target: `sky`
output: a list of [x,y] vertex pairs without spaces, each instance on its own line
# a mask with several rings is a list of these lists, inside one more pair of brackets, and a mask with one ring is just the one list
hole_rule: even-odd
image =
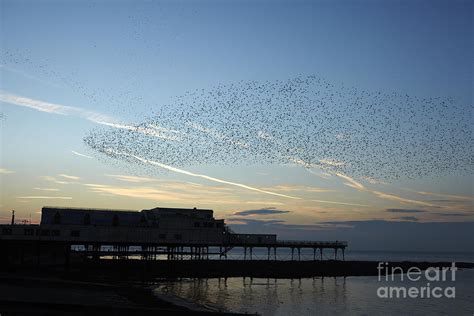
[[[277,233],[282,238],[307,239],[345,239],[357,249],[399,249],[473,250],[474,242],[468,233],[474,228],[472,157],[472,126],[458,134],[457,114],[469,126],[472,122],[472,37],[472,2],[468,1],[76,1],[1,1],[0,6],[0,222],[9,223],[11,210],[15,210],[17,221],[39,222],[41,208],[45,205],[138,210],[156,207],[193,207],[214,209],[216,218],[224,218],[236,231]],[[223,117],[211,112],[207,126],[203,117],[199,117],[201,125],[180,118],[195,115],[192,103],[175,101],[182,95],[206,95],[220,87],[244,86],[249,82],[280,82],[315,76],[338,87],[342,85],[369,92],[410,96],[411,100],[454,99],[445,110],[436,109],[425,139],[439,137],[435,130],[440,123],[453,132],[432,150],[444,153],[435,157],[446,164],[422,166],[428,173],[407,175],[408,164],[391,164],[391,177],[352,172],[362,166],[355,163],[348,169],[338,169],[346,163],[333,155],[318,157],[318,165],[295,156],[283,161],[237,159],[220,163],[206,159],[191,163],[168,149],[168,144],[182,148],[215,148],[215,139],[223,140],[226,126],[212,130],[212,123]],[[121,153],[101,150],[85,140],[92,136],[103,144],[113,136]],[[291,130],[271,126],[283,144],[290,138]],[[252,143],[270,137],[259,131],[245,140]],[[246,144],[233,141],[232,157]],[[462,149],[468,160],[456,160],[458,147]],[[393,112],[393,119],[404,122],[405,114]],[[170,113],[165,122],[157,119],[156,113]],[[364,137],[363,133],[348,140],[347,146]],[[452,155],[441,147],[457,146]],[[246,118],[239,130],[239,136],[250,121]],[[380,102],[380,109],[389,109],[392,104]],[[271,147],[271,154],[289,144]],[[242,103],[240,109],[252,109],[252,104]],[[415,112],[422,108],[415,102],[412,106]],[[408,122],[416,126],[416,114]],[[378,116],[364,116],[364,120],[372,120]],[[264,111],[256,116],[273,116]],[[149,145],[146,151],[140,149],[142,144]],[[363,113],[355,109],[353,117]],[[176,132],[186,140],[181,142]]]

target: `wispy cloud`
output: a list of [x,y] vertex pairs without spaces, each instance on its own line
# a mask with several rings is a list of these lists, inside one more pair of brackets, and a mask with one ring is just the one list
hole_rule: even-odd
[[241,148],[246,149],[250,147],[250,145],[249,144],[239,140],[233,139],[225,135],[218,131],[211,128],[206,127],[200,124],[193,122],[186,122],[186,125],[196,130],[206,134],[214,138],[237,146]]
[[137,183],[148,182],[155,182],[159,180],[147,177],[143,177],[124,175],[116,175],[106,174],[106,176],[122,181],[127,182]]
[[104,121],[95,121],[95,123],[115,128],[120,129],[131,131],[158,138],[169,140],[178,141],[182,139],[171,131],[171,136],[169,131],[163,128],[158,130],[154,125],[146,126],[137,126],[121,124],[112,122]]
[[89,159],[93,159],[94,157],[83,154],[73,150],[71,150],[71,154],[72,153],[75,155]]
[[343,162],[332,159],[322,159],[318,161],[325,165],[331,166],[334,167],[338,167],[343,166],[346,164]]
[[153,184],[153,187],[147,186],[123,186],[89,183],[83,185],[88,187],[90,192],[106,195],[120,196],[136,198],[154,201],[163,203],[174,202],[185,204],[193,203],[198,200],[200,204],[211,205],[232,205],[239,204],[239,198],[226,192],[217,194],[213,187],[197,187],[187,183],[171,181],[169,182],[158,182]]
[[278,205],[276,206],[284,205],[284,203],[279,202],[263,201],[247,201],[244,203],[248,204],[263,205]]
[[411,191],[421,195],[434,196],[447,197],[452,199],[463,200],[474,200],[474,197],[470,196],[454,195],[450,194],[438,193],[431,192],[415,191],[409,190]]
[[362,176],[364,177],[360,177],[369,183],[372,184],[380,184],[387,185],[387,183],[377,179],[370,177],[366,176]]
[[0,168],[0,174],[11,174],[15,172],[12,171],[4,168]]
[[124,124],[118,122],[110,116],[76,107],[42,101],[41,101],[8,93],[0,92],[0,102],[8,103],[8,104],[30,108],[39,111],[59,115],[79,117],[98,124],[115,128],[128,130],[151,136],[169,140],[179,140],[179,137],[175,134],[179,133],[175,130],[171,130],[152,124],[148,124],[145,126],[136,126]]
[[76,107],[69,106],[47,102],[42,101],[15,95],[7,93],[0,93],[0,101],[14,105],[31,108],[39,111],[61,115],[70,116],[77,116],[88,120],[93,122],[98,123],[102,121],[108,122],[113,121],[110,117],[96,112],[86,110]]
[[56,87],[60,87],[60,86],[56,84],[46,80],[38,78],[29,74],[22,70],[18,69],[8,66],[4,65],[0,65],[0,69],[3,70],[10,71],[8,72],[14,73],[28,79],[35,80],[35,81],[50,85]]
[[269,191],[264,190],[254,187],[243,184],[225,180],[209,176],[202,174],[195,173],[174,167],[155,161],[146,159],[138,156],[122,152],[119,152],[110,150],[110,152],[115,154],[133,158],[143,163],[155,166],[177,173],[184,174],[190,176],[204,179],[210,181],[224,184],[241,188],[248,190],[262,193],[282,197],[292,199],[301,199],[301,198]]
[[370,205],[354,203],[346,202],[330,201],[326,200],[312,199],[311,201],[320,203],[329,204],[345,205],[352,206],[358,206],[367,207]]
[[271,215],[289,213],[290,211],[285,210],[281,210],[274,208],[263,208],[265,209],[249,210],[239,211],[234,213],[234,215],[244,216],[257,215]]
[[55,188],[45,188],[35,187],[34,190],[44,191],[48,191],[52,192],[59,191],[59,189]]
[[400,196],[383,192],[370,189],[354,179],[344,174],[340,173],[336,173],[337,176],[347,181],[348,182],[344,182],[344,185],[351,187],[359,191],[367,192],[373,194],[379,198],[406,204],[413,204],[425,206],[438,207],[437,205],[430,203],[422,201],[405,198]]
[[337,176],[347,181],[347,182],[344,183],[345,185],[361,191],[365,191],[366,189],[366,187],[357,181],[350,177],[344,174],[340,173],[336,173]]
[[402,203],[409,204],[413,204],[425,206],[436,207],[440,207],[436,205],[431,203],[410,199],[405,198],[395,195],[382,192],[378,191],[371,191],[373,190],[369,191],[377,196],[377,197],[388,200],[395,201]]
[[435,213],[433,214],[445,217],[461,217],[470,216],[474,216],[474,214],[458,213],[453,213],[445,212],[443,213]]
[[53,199],[68,200],[72,199],[72,197],[56,196],[18,196],[17,199]]
[[267,232],[267,229],[273,229],[270,231],[275,232],[275,230],[292,230],[315,231],[322,231],[340,229],[349,229],[353,228],[353,225],[344,223],[336,223],[326,222],[310,224],[295,224],[287,223],[285,220],[275,219],[266,220],[242,217],[231,217],[226,219],[228,224],[238,226],[239,231],[242,225],[249,226],[254,232],[255,230],[259,231],[259,228],[263,229]]
[[75,176],[64,174],[60,174],[57,176],[59,176],[66,179],[73,180],[80,180],[81,178],[77,176]]
[[426,212],[425,210],[413,209],[386,209],[386,212],[397,213],[422,213]]
[[332,192],[335,190],[331,189],[323,188],[306,186],[296,185],[277,185],[275,186],[263,188],[266,190],[281,192],[300,192],[319,193]]
[[403,217],[394,218],[397,219],[405,221],[411,221],[415,222],[420,220],[417,217],[413,216],[401,216]]

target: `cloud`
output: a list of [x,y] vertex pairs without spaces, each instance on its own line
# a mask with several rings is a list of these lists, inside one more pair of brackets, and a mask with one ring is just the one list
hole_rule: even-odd
[[12,171],[4,168],[0,168],[0,174],[11,174],[15,172]]
[[265,220],[246,218],[228,218],[227,220],[230,222],[241,222],[245,224],[249,224],[254,223],[266,225],[280,224],[286,222],[285,220],[275,219]]
[[470,216],[470,214],[462,213],[433,213],[440,216],[449,217],[461,217]]
[[147,182],[155,182],[159,180],[147,177],[130,176],[126,175],[114,175],[106,174],[106,176],[111,177],[118,180],[126,182],[138,183]]
[[77,176],[75,176],[64,174],[59,174],[59,176],[67,179],[74,180],[80,180],[81,178]]
[[269,233],[275,233],[279,231],[319,231],[323,230],[346,229],[354,227],[350,224],[340,223],[330,223],[300,224],[291,224],[286,222],[285,220],[277,219],[264,220],[251,218],[238,218],[232,217],[225,220],[230,225],[234,226],[237,230],[241,231],[245,230],[251,233],[255,233],[255,231]]
[[298,191],[302,192],[315,193],[334,192],[334,190],[325,188],[313,187],[298,185],[278,185],[270,187],[265,188],[263,189],[268,190],[280,192],[293,192]]
[[220,183],[237,187],[266,194],[282,197],[290,199],[301,199],[301,198],[269,191],[264,190],[254,187],[239,183],[229,181],[213,177],[208,176],[203,174],[199,174],[188,171],[174,167],[155,161],[150,160],[131,154],[110,150],[110,152],[116,155],[121,155],[133,158],[143,163],[152,165],[174,172],[204,179],[210,181]]
[[361,204],[345,202],[340,202],[334,201],[322,200],[314,199],[310,201],[321,203],[330,204],[346,205],[351,206],[360,206],[367,207],[371,205]]
[[72,199],[72,197],[54,196],[18,196],[17,199],[55,199],[68,200]]
[[343,166],[346,164],[343,162],[338,161],[331,159],[323,159],[319,160],[319,162],[325,165],[326,165],[334,167],[338,167]]
[[264,208],[266,209],[249,210],[239,211],[234,213],[234,215],[244,216],[255,215],[266,215],[281,214],[288,213],[291,211],[284,210],[280,210],[273,208]]
[[219,187],[205,186],[197,186],[183,182],[170,181],[168,182],[159,182],[153,183],[153,187],[145,186],[129,186],[125,187],[113,185],[91,183],[83,184],[88,188],[90,192],[106,195],[122,196],[142,199],[160,202],[178,202],[182,204],[188,204],[197,201],[201,204],[211,205],[222,204],[232,205],[239,204],[240,200],[235,196],[226,192],[222,192]]
[[152,124],[148,124],[137,126],[128,125],[119,123],[114,119],[109,116],[97,112],[86,110],[81,108],[42,101],[7,93],[0,93],[0,102],[25,107],[39,111],[58,115],[79,117],[85,119],[94,123],[115,128],[128,130],[151,136],[168,140],[180,140],[177,135],[178,131],[168,129]]
[[415,191],[409,190],[418,194],[423,195],[433,196],[448,197],[453,199],[464,200],[474,200],[474,197],[467,196],[455,195],[441,193],[427,192],[419,191]]
[[439,207],[439,206],[431,203],[410,199],[405,198],[400,196],[379,191],[369,189],[357,181],[350,177],[341,173],[336,173],[337,176],[342,178],[346,180],[345,185],[353,188],[359,191],[367,192],[373,194],[378,197],[387,200],[403,203],[413,204],[434,207]]
[[144,127],[142,126],[137,126],[127,125],[116,123],[104,121],[95,121],[95,123],[115,128],[119,129],[123,129],[159,138],[169,140],[178,141],[182,139],[175,134],[169,135],[166,134],[170,132],[172,133],[175,131],[169,131],[164,128],[159,129],[153,125],[148,125]]
[[344,174],[340,173],[336,173],[337,176],[347,181],[347,182],[344,183],[345,185],[361,191],[365,191],[367,190],[366,187],[352,178]]
[[197,123],[191,122],[186,122],[186,125],[194,129],[211,136],[212,137],[219,140],[224,141],[226,142],[244,149],[249,149],[250,145],[244,142],[234,139],[230,138],[227,136],[213,129],[205,127]]
[[364,177],[360,177],[369,183],[372,184],[380,184],[387,185],[387,183],[371,177],[366,176],[362,176]]
[[386,209],[386,212],[397,213],[421,213],[426,212],[425,210],[413,209]]
[[244,203],[248,204],[269,205],[284,205],[284,203],[279,202],[263,201],[247,201]]
[[75,155],[86,158],[91,159],[95,158],[91,156],[90,156],[77,152],[73,150],[71,150],[71,154],[72,153]]
[[406,221],[415,221],[413,222],[420,220],[417,217],[413,216],[403,216],[398,218],[396,219],[398,219]]
[[36,100],[24,97],[6,93],[0,93],[0,101],[10,104],[29,108],[34,109],[38,111],[68,116],[77,116],[88,120],[97,123],[101,121],[113,121],[110,117],[96,112],[90,111],[75,107],[63,105]]
[[403,203],[414,204],[426,206],[436,207],[440,207],[434,204],[421,201],[404,198],[399,196],[378,191],[369,191],[372,193],[376,195],[377,197],[382,198],[388,200],[395,201]]
[[53,192],[55,191],[59,191],[59,189],[55,188],[45,188],[35,187],[34,190],[45,191],[49,191]]

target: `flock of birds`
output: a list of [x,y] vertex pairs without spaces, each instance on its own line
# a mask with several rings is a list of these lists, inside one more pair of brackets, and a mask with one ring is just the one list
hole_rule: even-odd
[[92,130],[84,139],[87,145],[113,159],[126,160],[130,163],[144,165],[141,161],[129,157],[137,156],[176,167],[209,164],[239,165],[244,164],[296,164],[308,169],[319,168],[350,175],[382,179],[413,178],[472,170],[472,132],[470,106],[461,105],[450,98],[431,97],[421,98],[395,93],[369,92],[341,85],[335,85],[315,76],[293,78],[285,81],[247,82],[217,86],[209,90],[196,90],[178,97],[170,104],[158,108],[154,114],[132,129],[101,128]]

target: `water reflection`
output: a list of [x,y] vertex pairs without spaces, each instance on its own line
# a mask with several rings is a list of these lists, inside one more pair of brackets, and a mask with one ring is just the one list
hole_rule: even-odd
[[[227,278],[201,279],[188,279],[177,281],[161,283],[156,291],[159,293],[165,290],[179,297],[210,307],[215,310],[239,312],[244,313],[258,313],[264,315],[298,315],[331,314],[356,315],[389,313],[416,314],[424,313],[435,314],[461,314],[472,310],[474,275],[474,270],[460,271],[456,283],[456,299],[382,299],[377,297],[377,288],[384,285],[379,282],[376,277],[321,277],[298,279]],[[411,286],[414,284],[401,284]]]

